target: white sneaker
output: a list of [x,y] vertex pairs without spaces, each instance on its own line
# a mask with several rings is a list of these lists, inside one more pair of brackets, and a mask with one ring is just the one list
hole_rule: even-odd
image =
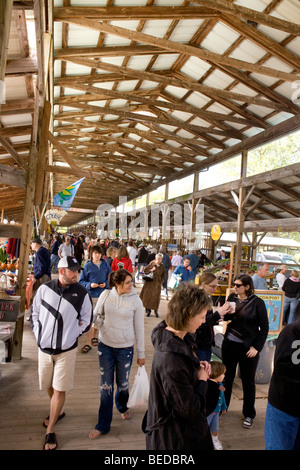
[[212,436],[212,439],[215,450],[223,450],[223,447],[221,441],[219,441],[218,436]]

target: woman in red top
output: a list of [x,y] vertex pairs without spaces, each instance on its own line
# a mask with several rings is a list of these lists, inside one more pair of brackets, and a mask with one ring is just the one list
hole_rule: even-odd
[[126,247],[125,246],[121,246],[118,251],[117,255],[113,260],[111,266],[112,271],[117,271],[120,269],[125,269],[131,273],[133,272],[132,262],[131,261]]

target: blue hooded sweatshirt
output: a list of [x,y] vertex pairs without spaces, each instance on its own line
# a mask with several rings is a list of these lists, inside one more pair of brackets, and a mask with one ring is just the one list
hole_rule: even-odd
[[[92,298],[96,298],[100,296],[100,295],[105,289],[109,289],[108,281],[108,277],[111,271],[110,266],[103,260],[101,260],[99,269],[92,261],[88,261],[84,266],[81,272],[79,282],[81,284],[87,289],[89,293]],[[91,288],[91,283],[95,283],[100,284],[105,283],[107,287],[103,288],[98,287],[96,288]]]

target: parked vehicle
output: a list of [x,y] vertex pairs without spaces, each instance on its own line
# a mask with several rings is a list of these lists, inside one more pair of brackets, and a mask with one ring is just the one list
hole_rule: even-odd
[[272,262],[275,263],[286,264],[289,266],[293,267],[293,265],[298,265],[297,261],[292,257],[294,256],[285,253],[279,252],[267,251],[263,251],[265,252],[257,253],[256,257],[256,261],[272,263]]

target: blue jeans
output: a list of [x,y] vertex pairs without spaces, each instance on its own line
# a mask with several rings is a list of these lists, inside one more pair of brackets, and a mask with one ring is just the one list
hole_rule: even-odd
[[288,324],[293,322],[295,321],[295,317],[296,311],[298,304],[299,300],[296,298],[292,298],[285,296],[284,301],[284,313],[283,317],[285,320],[287,310],[289,306],[290,308],[289,314],[287,322]]
[[167,295],[168,278],[168,269],[165,269],[165,276],[164,281],[162,285],[163,289],[165,294]]
[[208,424],[211,433],[218,433],[219,431],[219,413],[213,412],[207,417],[207,420]]
[[137,268],[135,276],[138,281],[139,278],[141,273],[142,274],[143,274],[143,270],[141,271],[142,266],[144,270],[144,267],[148,264],[146,263],[138,263],[137,266]]
[[101,380],[100,385],[100,406],[98,416],[98,423],[94,428],[103,433],[109,433],[113,414],[114,379],[114,370],[116,370],[116,381],[117,389],[115,395],[115,403],[117,408],[120,413],[124,413],[128,410],[127,403],[129,396],[129,376],[131,368],[134,350],[133,346],[125,348],[113,348],[104,344],[99,341],[98,346],[99,363]]
[[57,273],[58,269],[58,263],[60,259],[61,258],[57,255],[53,254],[51,254],[51,268],[53,265],[53,272],[56,273]]
[[275,408],[269,403],[267,403],[265,422],[265,438],[266,450],[300,450],[300,419],[292,416]]

